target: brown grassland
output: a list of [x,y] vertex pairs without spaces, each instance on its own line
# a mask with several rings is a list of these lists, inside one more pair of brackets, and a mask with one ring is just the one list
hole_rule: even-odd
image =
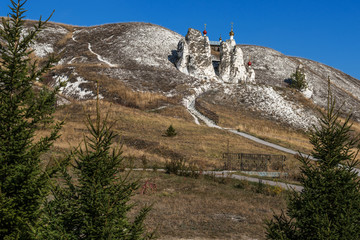
[[198,179],[182,177],[158,172],[134,172],[134,177],[141,178],[140,185],[144,186],[146,180],[156,185],[156,190],[152,191],[149,189],[142,195],[142,186],[133,198],[134,202],[138,204],[138,207],[148,204],[153,204],[152,210],[149,214],[146,220],[146,225],[150,231],[155,231],[159,239],[265,239],[265,220],[269,220],[272,216],[274,212],[278,214],[286,205],[286,193],[277,188],[273,188],[257,184],[252,184],[227,178],[220,179],[207,176],[202,176]]
[[[286,166],[288,170],[295,169],[296,162],[293,156],[251,141],[228,132],[212,128],[202,125],[196,125],[192,120],[192,118],[183,107],[172,105],[160,110],[148,111],[125,107],[115,103],[111,103],[103,101],[101,104],[103,114],[108,112],[110,121],[114,124],[113,129],[122,137],[118,139],[123,145],[124,155],[132,158],[136,167],[142,167],[145,161],[150,166],[156,165],[163,167],[165,162],[175,158],[182,158],[195,163],[202,169],[218,169],[223,167],[222,153],[226,152],[228,141],[231,153],[232,152],[275,154],[283,154],[287,156]],[[55,147],[59,152],[67,149],[71,146],[76,146],[81,142],[83,134],[87,131],[84,123],[86,118],[86,114],[95,115],[95,101],[85,101],[83,102],[77,102],[67,106],[61,107],[56,113],[57,119],[66,119],[66,123],[63,129],[61,138],[55,143]],[[172,124],[177,132],[177,136],[169,138],[164,136],[164,131]]]
[[[280,189],[262,185],[239,181],[228,178],[218,179],[211,176],[201,176],[197,179],[183,177],[157,172],[133,171],[132,177],[139,179],[140,188],[132,200],[137,204],[137,208],[146,204],[154,204],[145,224],[151,230],[155,230],[160,239],[265,239],[265,229],[264,220],[272,218],[273,212],[278,213],[286,207],[286,193]],[[202,170],[222,169],[224,162],[221,154],[226,151],[228,142],[232,152],[275,154],[286,154],[285,170],[290,174],[290,181],[296,181],[299,175],[299,163],[293,156],[256,143],[226,131],[195,124],[190,114],[181,106],[174,103],[174,99],[166,99],[152,94],[139,94],[129,98],[139,107],[133,108],[127,107],[120,104],[104,101],[100,103],[102,116],[108,115],[109,120],[113,125],[113,130],[121,136],[117,140],[117,145],[122,144],[123,155],[127,166],[154,168],[163,168],[166,162],[181,158],[194,163]],[[207,104],[208,108],[217,113],[220,117],[219,125],[238,129],[278,144],[309,153],[312,147],[308,142],[306,133],[292,130],[269,120],[258,118],[245,110],[239,111],[221,106]],[[55,114],[56,119],[65,119],[66,123],[61,132],[62,136],[56,143],[51,154],[45,156],[44,160],[49,160],[51,156],[60,157],[71,148],[80,144],[87,131],[84,123],[88,114],[95,116],[95,100],[79,102],[75,101],[68,106],[59,106]],[[156,190],[141,194],[141,190],[147,180],[156,185]],[[178,134],[174,137],[165,137],[164,132],[172,124]],[[166,103],[164,108],[158,108],[158,104],[153,104],[154,99],[161,99],[162,103]],[[354,124],[355,131],[360,133],[360,124]],[[132,92],[124,87],[124,91],[128,91],[128,97]]]

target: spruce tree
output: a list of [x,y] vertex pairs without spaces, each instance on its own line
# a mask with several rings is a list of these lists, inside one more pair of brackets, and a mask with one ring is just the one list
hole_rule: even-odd
[[171,124],[166,131],[165,134],[167,137],[173,137],[177,135],[177,133],[175,129]]
[[[52,115],[54,110],[58,88],[52,90],[36,86],[36,82],[42,83],[42,76],[52,67],[56,60],[53,56],[40,66],[29,57],[32,52],[31,46],[39,33],[43,30],[47,21],[40,20],[31,28],[24,28],[24,15],[26,11],[24,5],[26,1],[22,0],[11,0],[9,17],[2,17],[2,28],[0,28],[0,239],[30,239],[30,229],[39,219],[39,212],[41,205],[48,192],[48,172],[42,171],[40,157],[49,150],[55,140],[59,137],[59,133],[62,123],[54,123]],[[35,139],[40,126],[49,128],[49,134],[36,140]]]
[[340,109],[335,110],[335,101],[331,95],[329,82],[328,105],[327,110],[320,119],[318,127],[315,127],[310,136],[310,141],[313,146],[312,156],[318,160],[315,163],[302,156],[300,158],[302,165],[301,170],[302,174],[301,179],[301,183],[304,188],[300,193],[293,192],[289,199],[287,212],[273,218],[274,219],[267,223],[267,239],[306,239],[313,240],[322,239],[326,240],[333,239],[360,239],[360,188],[359,179],[355,167],[358,163],[355,159],[359,151],[352,151],[359,145],[359,137],[353,137],[350,123],[351,115],[343,122],[339,120]]
[[299,65],[296,70],[295,73],[292,74],[290,80],[291,80],[290,85],[291,87],[296,89],[300,91],[301,91],[307,88],[307,83],[305,79],[305,74],[304,74],[302,69]]
[[96,107],[97,111],[96,120],[91,120],[90,116],[87,117],[87,128],[90,136],[85,137],[83,143],[83,147],[79,147],[73,150],[65,162],[69,162],[73,168],[67,169],[66,164],[62,163],[60,179],[60,183],[56,184],[52,191],[53,195],[53,200],[49,201],[45,204],[45,209],[47,218],[44,219],[43,228],[39,233],[38,237],[42,239],[130,239],[150,239],[152,235],[145,232],[143,222],[150,208],[146,207],[142,208],[139,213],[131,223],[127,215],[133,206],[129,202],[134,193],[138,188],[138,182],[129,180],[128,173],[121,173],[124,159],[122,155],[121,147],[112,147],[113,142],[118,136],[112,129],[107,116],[102,120],[99,111],[99,98]]

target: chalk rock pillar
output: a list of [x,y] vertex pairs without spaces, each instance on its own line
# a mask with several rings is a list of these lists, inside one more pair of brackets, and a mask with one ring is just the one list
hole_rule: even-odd
[[177,68],[182,72],[189,75],[196,77],[203,78],[212,78],[216,77],[215,71],[212,64],[211,49],[209,40],[207,36],[202,36],[201,32],[197,30],[190,28],[185,38],[179,41],[177,52],[178,56],[178,60],[176,63]]

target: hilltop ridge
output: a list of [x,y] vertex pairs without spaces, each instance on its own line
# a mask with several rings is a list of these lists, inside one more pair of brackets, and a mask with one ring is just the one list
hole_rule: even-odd
[[[244,57],[251,56],[252,66],[256,74],[256,84],[231,84],[208,81],[184,74],[176,69],[175,62],[178,57],[176,52],[178,43],[184,37],[164,27],[148,23],[122,23],[110,24],[88,27],[80,27],[51,23],[34,44],[35,55],[40,59],[51,53],[61,52],[59,63],[47,80],[47,84],[54,85],[60,80],[69,80],[69,84],[63,91],[63,97],[69,99],[82,100],[94,98],[95,81],[100,79],[101,91],[101,96],[108,100],[130,106],[119,90],[120,86],[134,92],[145,92],[163,96],[161,101],[154,102],[150,104],[152,108],[165,106],[169,103],[173,104],[186,105],[186,99],[201,96],[203,100],[216,104],[238,106],[243,109],[256,113],[260,116],[287,124],[292,127],[300,129],[306,129],[313,124],[316,114],[316,107],[324,108],[326,104],[327,84],[327,78],[330,77],[334,97],[344,102],[343,110],[347,112],[352,111],[356,121],[360,121],[360,90],[360,81],[342,72],[331,67],[308,59],[287,56],[275,50],[265,47],[250,45],[239,45],[243,51]],[[289,88],[288,79],[300,64],[303,65],[308,81],[309,89],[307,95],[303,98]]]

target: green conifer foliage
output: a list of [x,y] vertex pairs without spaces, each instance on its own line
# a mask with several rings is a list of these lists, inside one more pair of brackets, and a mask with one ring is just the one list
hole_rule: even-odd
[[355,159],[358,152],[352,151],[359,145],[359,138],[354,138],[351,133],[351,125],[349,122],[351,115],[343,123],[339,119],[339,110],[335,110],[335,101],[333,100],[329,91],[328,107],[326,113],[323,113],[318,127],[314,127],[314,131],[310,134],[310,141],[314,147],[312,154],[318,160],[315,163],[304,157],[299,157],[302,164],[302,173],[301,182],[304,188],[300,193],[293,192],[289,200],[288,205],[287,213],[279,216],[275,216],[274,219],[267,223],[267,239],[306,239],[313,240],[322,239],[326,240],[337,239],[360,239],[360,188],[359,179],[355,167],[358,163]]
[[47,217],[44,221],[43,228],[39,234],[39,238],[44,239],[144,239],[151,239],[151,235],[145,232],[143,222],[150,208],[146,207],[141,210],[132,222],[128,218],[127,214],[132,209],[133,205],[129,203],[131,197],[138,188],[138,182],[129,180],[128,175],[120,172],[122,168],[124,159],[122,155],[121,147],[115,148],[111,147],[113,140],[119,136],[112,131],[106,116],[102,121],[99,111],[99,99],[97,102],[97,113],[96,120],[91,120],[89,115],[87,121],[87,125],[89,136],[84,139],[84,148],[77,147],[68,158],[67,161],[72,163],[72,169],[68,170],[63,165],[61,173],[62,184],[57,184],[53,189],[53,193],[54,199],[46,203],[45,208]]
[[[58,88],[51,90],[44,88],[35,87],[35,82],[42,82],[42,77],[55,63],[54,56],[40,66],[30,58],[32,44],[39,33],[44,29],[46,21],[40,21],[31,29],[24,29],[24,15],[25,11],[23,7],[26,1],[20,0],[16,1],[11,0],[11,12],[8,17],[2,17],[2,28],[0,28],[0,239],[29,239],[30,227],[38,222],[40,206],[47,194],[49,172],[42,171],[40,164],[40,156],[49,150],[55,140],[59,137],[59,133],[62,123],[54,123],[52,116],[54,110]],[[50,134],[37,141],[33,139],[41,125],[51,129]]]
[[291,87],[296,89],[300,91],[301,91],[307,88],[307,83],[305,79],[305,75],[300,67],[298,67],[295,72],[295,73],[292,74],[290,79],[291,79],[290,85]]
[[167,130],[166,129],[165,135],[168,137],[173,137],[177,135],[177,133],[175,129],[171,124]]

